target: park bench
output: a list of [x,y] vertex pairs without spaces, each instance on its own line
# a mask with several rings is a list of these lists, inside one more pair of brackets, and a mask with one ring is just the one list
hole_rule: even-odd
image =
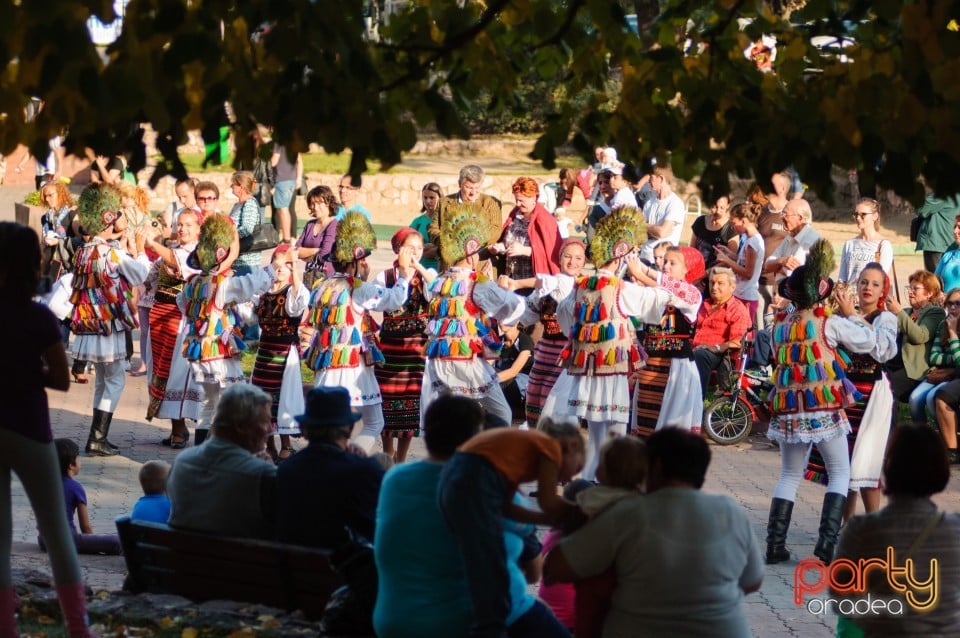
[[167,525],[131,520],[128,515],[115,520],[129,574],[124,588],[136,594],[141,592],[175,594],[197,602],[217,599],[256,603],[290,611],[301,610],[309,619],[319,619],[333,591],[344,583],[331,569],[328,560],[329,552],[318,549],[252,539],[233,538],[171,528]]

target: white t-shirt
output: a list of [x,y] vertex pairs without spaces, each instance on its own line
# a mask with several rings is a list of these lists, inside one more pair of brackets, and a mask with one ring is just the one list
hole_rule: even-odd
[[753,273],[749,279],[743,279],[738,276],[733,296],[745,301],[759,301],[759,280],[764,261],[765,247],[763,237],[758,233],[749,238],[745,233],[741,235],[737,256],[737,264],[746,267],[747,249],[752,248],[756,255]]
[[637,208],[637,200],[631,188],[625,187],[618,190],[610,204],[611,211],[626,207],[631,208]]
[[880,254],[879,262],[885,273],[890,275],[892,271],[893,257],[893,251],[891,242],[884,239],[877,241],[869,241],[856,237],[844,242],[842,249],[838,278],[838,282],[845,282],[851,284],[856,284],[863,269],[868,263],[876,262],[878,249]]
[[666,240],[675,246],[679,245],[685,219],[685,210],[683,202],[676,193],[672,193],[664,199],[655,198],[646,202],[643,209],[643,213],[648,226],[659,226],[668,221],[674,222],[674,227],[669,235],[658,239],[652,238],[648,239],[641,249],[641,258],[653,262],[653,248],[660,240]]
[[559,546],[573,571],[583,578],[595,576],[614,566],[618,578],[603,632],[604,638],[623,638],[639,636],[751,637],[743,605],[743,589],[755,586],[761,581],[764,571],[759,545],[753,534],[746,511],[729,497],[683,488],[662,488],[649,494],[624,498],[563,541]]

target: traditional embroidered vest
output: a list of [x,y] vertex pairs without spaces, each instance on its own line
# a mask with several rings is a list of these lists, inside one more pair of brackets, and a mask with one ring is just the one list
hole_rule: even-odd
[[74,307],[72,318],[72,331],[78,335],[110,335],[115,332],[135,330],[138,326],[137,312],[133,299],[133,286],[119,274],[120,255],[117,249],[104,242],[92,242],[83,246],[76,256],[72,292],[70,300]]
[[854,382],[871,382],[879,380],[882,376],[885,367],[868,354],[848,354],[844,352],[843,355],[849,359],[849,363],[845,371],[847,378]]
[[288,340],[291,344],[299,340],[298,331],[301,315],[290,317],[285,310],[288,295],[295,294],[292,286],[288,285],[276,293],[266,293],[262,295],[256,309],[260,327],[264,336],[268,336],[277,341]]
[[361,279],[348,276],[336,275],[319,283],[311,295],[309,321],[316,329],[311,345],[304,357],[307,363],[315,372],[331,368],[352,368],[360,366],[363,339],[362,330],[363,313],[354,313],[352,297],[353,291],[364,285]]
[[[853,382],[873,382],[881,379],[885,366],[874,359],[869,353],[865,354],[851,354],[843,353],[849,357],[849,362],[846,372],[846,376]],[[865,316],[865,319],[872,324],[874,320],[881,314],[877,312],[872,315]]]
[[428,288],[434,296],[429,304],[430,319],[427,323],[428,342],[425,349],[426,357],[437,359],[472,360],[487,349],[498,355],[502,345],[492,322],[473,302],[473,290],[476,283],[488,281],[484,275],[471,271],[467,278],[459,278],[456,273],[447,273],[435,279]]
[[776,363],[773,379],[775,387],[770,396],[772,410],[776,413],[788,413],[833,410],[837,410],[854,405],[860,398],[860,394],[847,377],[846,371],[850,364],[850,359],[843,351],[830,348],[823,337],[826,313],[822,307],[786,315],[778,315],[773,334],[774,355]]
[[168,268],[165,264],[161,264],[158,269],[157,290],[155,296],[155,300],[163,303],[176,303],[176,297],[183,289],[184,285],[184,281],[174,274],[170,272]]
[[567,337],[563,333],[556,315],[558,303],[551,295],[545,295],[540,299],[539,310],[540,320],[544,329],[543,338],[551,340],[565,340]]
[[640,356],[633,339],[633,328],[629,317],[619,312],[618,299],[623,283],[620,279],[608,276],[579,277],[574,289],[575,301],[574,311],[575,322],[570,338],[570,343],[561,353],[561,360],[567,367],[569,374],[581,376],[598,376],[630,373]]
[[[425,333],[429,313],[429,306],[424,295],[423,287],[424,283],[421,276],[418,272],[409,283],[407,300],[399,310],[383,314],[383,320],[380,335],[384,337],[404,337]],[[396,271],[392,268],[386,271],[386,287],[391,288],[397,283]]]
[[657,324],[646,324],[643,329],[642,336],[643,348],[649,356],[656,356],[672,358],[692,358],[692,352],[691,341],[695,331],[695,326],[679,311],[672,307],[668,307]]
[[246,347],[238,327],[241,323],[237,314],[235,304],[231,303],[222,308],[216,306],[219,288],[228,278],[223,275],[198,275],[191,278],[184,286],[183,293],[188,301],[184,313],[188,326],[188,332],[183,345],[183,356],[190,361],[206,362],[237,357]]

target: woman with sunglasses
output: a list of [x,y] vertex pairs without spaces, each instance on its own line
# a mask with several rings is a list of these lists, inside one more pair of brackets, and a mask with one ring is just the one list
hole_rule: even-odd
[[893,259],[893,251],[891,242],[883,238],[880,229],[880,205],[875,199],[865,198],[859,201],[852,216],[859,231],[857,236],[844,242],[841,254],[838,281],[853,286],[858,285],[861,271],[870,263],[879,263],[886,274],[892,273]]
[[420,261],[424,268],[438,269],[437,246],[429,240],[428,228],[436,216],[443,193],[440,185],[434,182],[426,183],[421,192],[422,207],[421,214],[411,222],[410,227],[415,229],[421,234],[423,241],[423,255]]

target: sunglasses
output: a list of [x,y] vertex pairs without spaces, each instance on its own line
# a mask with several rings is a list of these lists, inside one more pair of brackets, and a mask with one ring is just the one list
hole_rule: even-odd
[[863,219],[873,214],[874,213],[855,213],[851,215],[853,219]]
[[214,196],[202,196],[196,198],[197,203],[198,202],[206,202],[217,201],[218,197]]
[[952,301],[947,301],[945,304],[946,307],[960,307],[960,300],[956,300]]

